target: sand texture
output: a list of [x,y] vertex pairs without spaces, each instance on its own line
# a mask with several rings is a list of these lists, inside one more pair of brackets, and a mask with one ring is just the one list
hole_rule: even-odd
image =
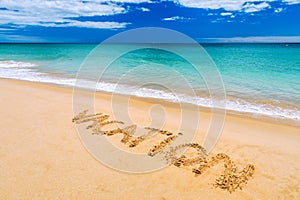
[[[160,200],[165,199],[300,199],[300,128],[227,114],[222,134],[211,154],[207,155],[201,144],[203,137],[208,129],[211,115],[207,112],[198,112],[201,119],[195,140],[188,144],[176,148],[186,148],[190,150],[178,158],[174,158],[172,151],[165,152],[164,157],[171,163],[168,167],[152,173],[140,174],[133,174],[120,172],[105,166],[95,159],[85,148],[81,141],[76,129],[77,124],[83,124],[92,137],[106,137],[113,143],[124,150],[142,152],[149,156],[161,153],[167,144],[189,131],[189,126],[185,127],[185,132],[181,133],[177,132],[178,117],[179,109],[175,104],[163,103],[167,120],[163,129],[159,129],[155,126],[149,126],[151,118],[147,113],[154,103],[136,98],[132,98],[129,105],[132,120],[147,131],[158,134],[156,141],[148,142],[150,135],[134,136],[136,128],[122,119],[113,117],[110,94],[96,94],[96,111],[103,114],[86,116],[90,113],[74,116],[72,108],[72,89],[42,84],[0,79],[1,94],[0,103],[1,108],[0,123],[0,199],[156,199]],[[113,125],[120,124],[129,128],[119,130]],[[107,127],[100,131],[99,127]],[[151,116],[159,119],[155,114]]]

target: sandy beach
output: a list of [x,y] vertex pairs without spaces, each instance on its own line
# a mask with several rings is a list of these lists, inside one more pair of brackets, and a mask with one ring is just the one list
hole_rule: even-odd
[[[50,85],[13,80],[1,79],[0,84],[1,93],[0,104],[1,109],[0,122],[0,156],[1,160],[0,171],[0,199],[155,199],[160,200],[167,199],[300,199],[300,127],[291,126],[227,114],[222,134],[212,153],[227,153],[236,164],[238,168],[242,168],[248,164],[253,164],[255,168],[254,175],[242,189],[231,193],[225,190],[213,187],[214,181],[222,171],[222,164],[207,170],[197,178],[191,171],[173,166],[152,173],[142,174],[129,174],[116,171],[105,166],[91,156],[82,144],[75,126],[72,122],[73,115],[72,104],[72,89]],[[145,113],[154,103],[133,98],[130,102],[130,114],[133,120],[146,126],[151,119]],[[166,129],[175,130],[179,119],[176,117],[179,110],[176,105],[165,103],[164,106],[167,112]],[[99,93],[96,96],[96,111],[111,114],[111,95]],[[209,125],[210,114],[206,112],[200,112],[201,121],[198,131],[199,135],[205,135]],[[198,136],[195,141],[201,141],[201,136]]]

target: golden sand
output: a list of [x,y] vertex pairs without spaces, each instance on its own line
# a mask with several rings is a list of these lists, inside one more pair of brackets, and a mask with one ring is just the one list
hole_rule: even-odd
[[[184,166],[189,166],[196,177],[201,174],[206,170],[218,164],[219,162],[224,161],[224,171],[219,178],[216,179],[214,186],[228,191],[233,193],[237,189],[242,189],[245,184],[247,184],[248,179],[253,176],[254,170],[254,165],[248,164],[242,171],[238,171],[235,165],[228,155],[220,153],[215,156],[208,158],[206,154],[206,150],[199,144],[195,143],[188,143],[175,146],[170,148],[167,152],[163,151],[170,143],[176,139],[178,135],[166,130],[161,130],[154,128],[146,127],[149,131],[149,133],[143,136],[135,137],[136,125],[131,125],[124,128],[118,128],[113,130],[101,131],[101,128],[108,124],[120,123],[125,124],[121,121],[112,120],[110,121],[106,121],[109,117],[109,115],[102,115],[102,113],[97,113],[93,115],[87,115],[88,110],[84,110],[73,118],[72,121],[76,123],[93,122],[92,124],[87,126],[86,129],[92,128],[92,134],[111,136],[119,133],[123,135],[122,143],[127,144],[131,148],[135,147],[143,141],[147,139],[147,136],[152,135],[156,133],[168,136],[167,138],[162,141],[157,145],[155,145],[149,150],[148,155],[153,156],[158,153],[166,154],[164,156],[167,163],[169,162],[177,167]],[[193,158],[189,158],[184,155],[176,158],[176,154],[178,150],[185,147],[189,147],[197,150],[197,157]]]
[[[232,115],[227,115],[226,120],[222,134],[212,153],[206,157],[201,149],[202,139],[209,128],[210,114],[206,112],[199,112],[201,119],[198,130],[198,137],[190,144],[189,151],[177,160],[170,159],[174,164],[157,172],[142,174],[129,174],[116,171],[106,167],[93,158],[83,146],[79,138],[75,127],[71,120],[73,116],[72,105],[72,90],[50,85],[8,80],[0,80],[1,97],[0,102],[1,109],[0,122],[0,199],[300,199],[300,147],[300,128]],[[137,98],[133,98],[130,103],[131,120],[148,128],[151,118],[146,114],[154,103]],[[167,120],[164,130],[179,134],[174,127],[178,124],[178,107],[173,104],[159,102],[167,109]],[[111,116],[111,95],[100,93],[96,95],[96,109]],[[152,145],[147,146],[148,137],[138,139],[129,137],[120,145],[132,145],[132,150],[144,147],[151,150]],[[167,134],[159,134],[161,138],[153,145],[159,145],[161,141],[171,136]],[[115,138],[119,143],[121,138],[117,134],[108,138]],[[114,121],[107,118],[100,123]],[[91,126],[89,130],[91,134],[96,126]],[[113,124],[103,124],[109,128]],[[254,164],[255,169],[247,163]],[[171,152],[165,156],[172,156]],[[253,178],[246,179],[253,174]],[[242,185],[242,190],[238,189]]]

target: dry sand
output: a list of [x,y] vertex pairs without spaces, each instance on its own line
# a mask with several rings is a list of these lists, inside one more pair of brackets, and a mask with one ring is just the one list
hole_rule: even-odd
[[[82,144],[71,120],[73,116],[72,105],[72,90],[50,85],[0,79],[1,94],[0,103],[1,108],[0,123],[0,199],[126,199],[300,199],[300,128],[261,121],[249,118],[227,115],[222,135],[212,153],[225,153],[230,156],[240,170],[251,162],[255,167],[254,175],[243,188],[232,193],[213,186],[215,179],[219,177],[223,169],[223,165],[218,165],[209,169],[197,177],[187,169],[172,165],[162,170],[146,174],[128,174],[119,172],[103,166],[89,154]],[[134,122],[145,126],[149,125],[151,119],[147,114],[153,103],[139,99],[131,99],[130,104],[130,114]],[[167,115],[166,129],[175,131],[179,120],[178,115],[179,110],[175,104],[164,104]],[[111,114],[111,97],[107,94],[96,94],[96,110],[106,113]],[[200,112],[201,121],[198,131],[199,137],[195,140],[201,142],[201,135],[205,135],[210,121],[210,113]]]

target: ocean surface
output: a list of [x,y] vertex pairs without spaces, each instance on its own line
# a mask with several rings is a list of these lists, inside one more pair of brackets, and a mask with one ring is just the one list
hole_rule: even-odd
[[[255,116],[264,116],[287,119],[300,123],[300,44],[202,44],[207,55],[200,55],[193,51],[194,46],[180,44],[171,46],[185,52],[191,57],[196,60],[211,58],[209,62],[199,62],[204,64],[199,72],[188,61],[177,55],[157,48],[136,48],[139,49],[121,55],[116,59],[112,57],[131,45],[108,45],[104,52],[99,51],[97,56],[88,56],[97,45],[93,44],[0,44],[0,78],[6,78],[48,83],[73,87],[76,81],[77,74],[81,66],[80,77],[88,80],[97,82],[97,91],[113,92],[144,97],[162,99],[167,101],[176,102],[180,101],[206,107],[212,107],[212,98],[219,95],[212,95],[204,73],[210,73],[210,68],[216,67],[223,82],[221,86],[213,87],[213,93],[222,93],[224,87],[226,94],[225,104],[227,110]],[[109,66],[102,64],[111,61]]]

